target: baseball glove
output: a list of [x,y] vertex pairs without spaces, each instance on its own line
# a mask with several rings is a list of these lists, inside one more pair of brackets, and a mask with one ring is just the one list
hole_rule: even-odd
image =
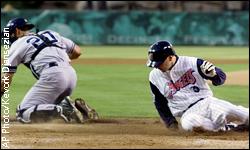
[[83,119],[84,121],[91,120],[95,120],[99,119],[99,115],[98,114],[95,110],[96,109],[92,109],[82,98],[78,98],[76,99],[75,100],[75,107],[82,113]]

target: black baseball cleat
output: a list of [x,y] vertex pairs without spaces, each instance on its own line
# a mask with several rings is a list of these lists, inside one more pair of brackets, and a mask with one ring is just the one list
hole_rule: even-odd
[[231,131],[242,132],[249,131],[249,126],[244,124],[241,124],[236,127],[231,129],[233,130]]
[[75,100],[75,107],[80,111],[82,115],[81,122],[85,122],[89,120],[95,120],[99,119],[99,115],[98,114],[95,110],[96,109],[92,109],[83,99],[79,98],[78,98],[76,99]]
[[249,131],[249,126],[244,124],[236,125],[238,124],[231,124],[233,123],[225,125],[225,130],[228,131],[233,131],[240,132]]

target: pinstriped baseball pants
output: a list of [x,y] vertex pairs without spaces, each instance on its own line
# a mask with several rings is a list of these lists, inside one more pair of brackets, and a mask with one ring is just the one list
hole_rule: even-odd
[[244,124],[249,125],[249,108],[247,108],[240,106],[235,105],[227,101],[223,100],[213,97],[209,97],[197,103],[185,112],[182,116],[180,120],[181,121],[181,125],[184,130],[191,131],[196,127],[200,127],[206,130],[211,131],[217,131],[221,128],[222,128],[227,124],[231,122],[237,122],[241,124]]

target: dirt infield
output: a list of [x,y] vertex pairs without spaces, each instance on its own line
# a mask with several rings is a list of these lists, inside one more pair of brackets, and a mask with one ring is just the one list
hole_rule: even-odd
[[247,149],[249,146],[249,132],[233,132],[221,133],[223,132],[215,133],[208,132],[202,133],[189,133],[181,130],[177,131],[173,131],[166,129],[158,119],[146,118],[141,118],[139,119],[103,119],[95,122],[83,124],[67,124],[63,123],[35,124],[25,125],[18,123],[12,123],[12,124],[9,136],[10,142],[10,147],[15,149],[26,148],[57,148],[61,149],[68,148],[86,149],[89,148],[127,148],[131,149],[140,148],[148,148],[146,149],[161,148],[169,149],[178,148],[194,148],[198,149],[205,148],[216,148],[229,149],[234,148]]
[[225,85],[249,85],[249,70],[243,70],[239,71],[236,71],[227,73],[227,80],[225,81]]

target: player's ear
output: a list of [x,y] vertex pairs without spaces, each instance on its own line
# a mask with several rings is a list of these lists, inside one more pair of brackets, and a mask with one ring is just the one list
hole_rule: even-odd
[[168,55],[168,60],[171,61],[172,61],[173,57],[171,54],[169,57]]
[[21,30],[17,28],[15,28],[15,36],[18,38],[21,32]]
[[19,38],[23,36],[24,36],[27,31],[24,31],[20,29],[16,28],[16,37]]
[[11,33],[10,37],[13,38],[14,38],[16,33]]

